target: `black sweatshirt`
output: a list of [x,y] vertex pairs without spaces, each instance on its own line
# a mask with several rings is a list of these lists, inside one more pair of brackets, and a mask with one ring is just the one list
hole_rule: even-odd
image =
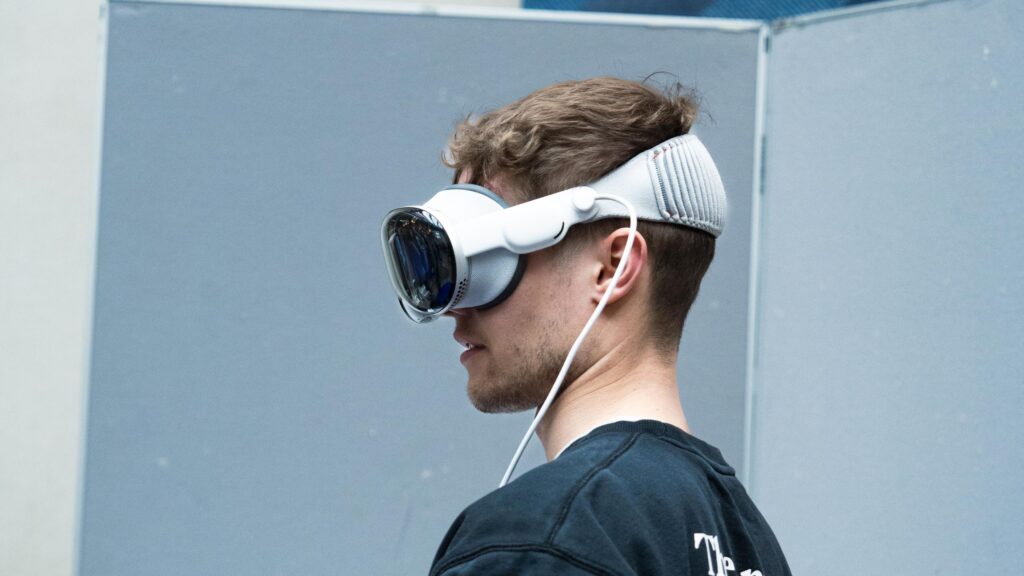
[[431,576],[480,575],[598,575],[790,576],[790,571],[775,536],[718,449],[673,426],[653,420],[622,421],[598,427],[566,448],[556,459],[535,468],[472,504],[455,520],[438,549],[430,572]]

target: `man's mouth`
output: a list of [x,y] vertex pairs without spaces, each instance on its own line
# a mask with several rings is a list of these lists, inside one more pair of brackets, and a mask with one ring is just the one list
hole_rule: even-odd
[[460,334],[457,333],[453,335],[454,339],[464,348],[464,350],[460,357],[460,361],[464,361],[487,348],[482,344],[470,339]]
[[485,348],[485,346],[478,342],[470,339],[459,333],[452,334],[456,341],[466,349],[469,350],[479,348]]

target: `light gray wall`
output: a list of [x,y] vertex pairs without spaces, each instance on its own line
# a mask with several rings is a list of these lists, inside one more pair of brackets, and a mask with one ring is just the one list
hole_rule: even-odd
[[[698,129],[720,165],[731,200],[730,222],[687,329],[683,350],[681,386],[696,434],[717,445],[737,467],[742,461],[750,228],[758,25],[737,24],[734,31],[701,29],[684,20],[583,18],[578,22],[519,19],[118,2],[111,3],[100,223],[81,566],[84,575],[214,573],[405,574],[425,571],[447,526],[463,507],[494,488],[530,417],[477,415],[467,400],[450,322],[415,327],[398,311],[380,256],[377,225],[387,209],[424,199],[451,177],[438,160],[450,128],[466,113],[493,108],[555,81],[606,74],[638,78],[666,70],[700,89],[715,120]],[[520,471],[542,461],[535,442]]]
[[1018,572],[1024,535],[1024,449],[1024,353],[1024,201],[1020,149],[1024,146],[1023,5],[1004,0],[987,2],[961,1],[883,7],[853,16],[802,20],[775,33],[770,54],[763,230],[753,463],[755,495],[780,539],[796,574],[858,575],[868,573],[973,574]]
[[66,576],[72,573],[78,519],[84,412],[97,207],[99,81],[103,40],[99,1],[61,0],[42,2],[0,0],[0,575]]

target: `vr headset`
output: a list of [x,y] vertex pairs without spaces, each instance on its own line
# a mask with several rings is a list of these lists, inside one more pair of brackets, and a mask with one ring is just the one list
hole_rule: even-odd
[[424,323],[454,309],[495,307],[513,292],[525,270],[526,254],[557,244],[573,225],[605,218],[628,217],[631,211],[623,199],[635,208],[636,218],[693,227],[719,237],[724,225],[727,209],[724,186],[709,153],[696,136],[689,134],[672,138],[640,154],[594,183],[565,190],[511,207],[497,195],[484,187],[468,184],[453,184],[441,190],[424,204],[401,207],[388,212],[381,226],[381,239],[388,272],[402,309],[413,322]]

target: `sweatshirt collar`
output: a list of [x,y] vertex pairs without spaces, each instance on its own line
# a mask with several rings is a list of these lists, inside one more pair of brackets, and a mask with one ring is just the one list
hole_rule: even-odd
[[598,426],[587,433],[574,439],[556,455],[555,459],[573,449],[584,444],[590,439],[601,434],[617,432],[628,433],[639,433],[650,434],[671,441],[699,454],[709,461],[718,471],[726,474],[735,475],[735,470],[726,463],[720,451],[715,447],[673,425],[660,421],[648,419],[636,421],[618,421]]

